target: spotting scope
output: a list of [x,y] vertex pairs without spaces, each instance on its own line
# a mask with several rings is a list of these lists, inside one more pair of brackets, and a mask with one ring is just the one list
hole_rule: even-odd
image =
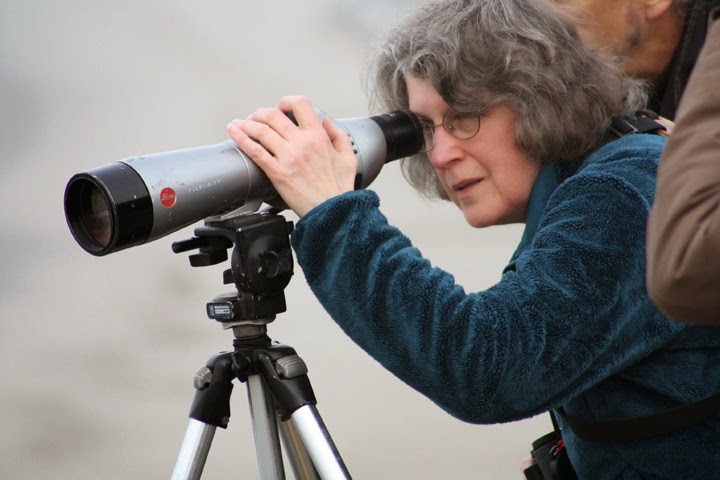
[[[217,144],[132,157],[86,171],[72,176],[66,187],[64,201],[66,219],[73,236],[83,249],[96,256],[101,256],[158,239],[205,218],[224,214],[255,212],[263,203],[284,208],[284,203],[262,170],[230,140]],[[400,110],[375,116],[332,120],[347,132],[358,160],[358,168],[355,189],[366,188],[377,176],[386,162],[417,154],[423,145],[423,133],[418,119],[410,112]]]

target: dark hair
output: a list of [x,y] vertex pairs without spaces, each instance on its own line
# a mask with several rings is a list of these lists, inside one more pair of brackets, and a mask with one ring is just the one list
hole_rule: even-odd
[[[409,107],[405,78],[410,76],[430,81],[449,106],[460,113],[481,114],[500,104],[509,106],[515,114],[518,145],[532,158],[540,162],[564,162],[571,161],[591,151],[608,127],[612,116],[628,114],[642,107],[646,99],[644,83],[625,76],[620,65],[610,58],[592,52],[582,44],[572,23],[558,8],[544,0],[438,0],[425,4],[407,17],[382,38],[374,58],[371,76],[371,100],[374,107],[386,110]],[[414,157],[403,161],[403,173],[410,183],[426,196],[447,198],[430,164]]]

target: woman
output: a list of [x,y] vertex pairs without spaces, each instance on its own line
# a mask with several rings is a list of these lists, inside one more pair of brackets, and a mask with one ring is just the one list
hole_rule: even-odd
[[[379,199],[372,191],[352,191],[356,162],[345,134],[327,121],[319,122],[307,98],[282,98],[278,108],[257,110],[247,121],[234,120],[228,127],[231,138],[265,170],[287,204],[300,216],[291,240],[310,286],[332,317],[355,341],[393,373],[453,415],[468,422],[489,423],[513,421],[561,407],[568,415],[596,421],[644,416],[699,400],[720,390],[720,332],[668,321],[652,304],[645,289],[645,225],[653,197],[655,172],[664,140],[658,135],[632,134],[606,144],[611,117],[629,114],[643,104],[643,89],[612,64],[584,48],[571,24],[541,0],[461,0],[429,3],[410,16],[384,39],[376,59],[376,95],[385,109],[408,108],[424,122],[426,152],[403,163],[410,182],[424,193],[452,200],[474,228],[524,221],[525,232],[499,283],[485,291],[466,293],[450,274],[432,266],[378,210]],[[685,429],[641,441],[592,442],[581,439],[559,418],[571,461],[582,478],[712,478],[720,464],[720,420],[716,415]],[[293,111],[297,127],[282,113]]]

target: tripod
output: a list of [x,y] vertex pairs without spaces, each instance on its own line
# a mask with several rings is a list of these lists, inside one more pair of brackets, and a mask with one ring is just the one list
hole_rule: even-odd
[[174,243],[172,247],[175,254],[199,248],[199,253],[189,256],[192,267],[215,265],[228,259],[227,250],[234,245],[230,269],[223,274],[225,284],[234,283],[238,292],[219,296],[207,305],[207,316],[220,322],[225,329],[233,329],[233,350],[214,354],[194,377],[195,395],[190,412],[190,420],[172,476],[173,480],[200,479],[217,427],[227,428],[230,415],[230,398],[234,379],[246,383],[260,476],[264,480],[285,478],[279,431],[296,478],[349,479],[349,474],[315,406],[316,402],[304,362],[291,347],[272,341],[267,334],[267,325],[275,319],[275,315],[286,310],[284,291],[293,273],[293,263],[289,237],[293,224],[275,213],[259,213],[227,219],[216,217],[206,219],[205,226],[196,228],[194,238]]

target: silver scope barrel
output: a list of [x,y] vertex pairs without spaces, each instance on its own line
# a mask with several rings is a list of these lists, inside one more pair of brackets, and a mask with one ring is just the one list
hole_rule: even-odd
[[[243,208],[256,209],[262,203],[283,204],[274,188],[260,168],[230,140],[218,144],[132,157],[71,176],[65,191],[65,216],[72,234],[81,247],[93,255],[101,256],[155,240],[205,218]],[[377,176],[386,162],[417,154],[423,145],[422,129],[417,118],[410,112],[399,110],[376,116],[335,120],[336,124],[346,130],[353,145],[358,161],[356,188],[366,188]]]

